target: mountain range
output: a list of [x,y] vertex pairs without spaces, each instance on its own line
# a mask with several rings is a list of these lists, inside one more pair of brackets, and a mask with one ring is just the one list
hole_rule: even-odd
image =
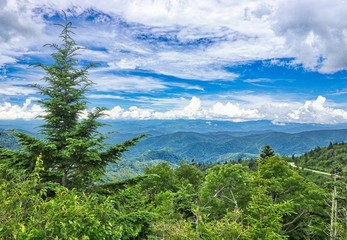
[[299,155],[309,151],[318,146],[326,146],[332,142],[342,142],[347,141],[347,129],[342,129],[338,130],[322,130],[308,131],[297,133],[289,133],[269,131],[259,132],[213,132],[207,133],[185,132],[179,132],[149,137],[141,141],[126,154],[127,157],[133,157],[140,156],[146,159],[159,159],[171,161],[174,159],[186,159],[190,160],[194,159],[197,162],[211,162],[231,160],[236,160],[240,158],[253,158],[257,156],[260,148],[266,145],[270,145],[277,154],[284,155]]
[[[256,158],[260,148],[266,145],[270,145],[279,155],[299,155],[309,151],[318,146],[326,146],[330,143],[341,142],[347,141],[347,125],[335,125],[301,124],[294,123],[286,124],[280,124],[267,121],[239,122],[194,120],[152,120],[148,121],[103,121],[106,125],[101,128],[101,132],[109,134],[108,144],[116,144],[143,133],[150,135],[141,141],[123,156],[127,159],[135,159],[142,162],[153,160],[160,160],[169,161],[174,164],[183,159],[194,160],[197,162],[216,162],[249,158]],[[5,129],[10,129],[14,128],[34,134],[38,136],[38,126],[43,122],[37,121],[0,121],[0,128],[4,129],[0,132],[0,146],[12,148],[19,148],[15,140]]]

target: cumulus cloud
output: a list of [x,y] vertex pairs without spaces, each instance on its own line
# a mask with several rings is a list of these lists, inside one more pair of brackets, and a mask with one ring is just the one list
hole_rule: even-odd
[[171,110],[164,112],[157,112],[152,109],[141,109],[137,107],[132,107],[127,110],[117,106],[108,112],[110,119],[195,119],[240,121],[257,120],[263,119],[267,120],[271,120],[278,123],[296,122],[299,123],[311,123],[332,124],[343,123],[347,122],[347,111],[342,109],[337,109],[326,106],[326,97],[319,96],[315,101],[307,101],[303,103],[293,102],[278,102],[263,104],[256,107],[258,108],[252,108],[240,105],[238,102],[234,103],[229,102],[225,103],[218,102],[209,107],[203,107],[200,99],[196,97],[192,98],[187,106],[181,109],[175,110]]
[[252,120],[258,119],[261,117],[257,109],[245,109],[241,107],[240,107],[239,103],[233,103],[227,102],[225,105],[219,102],[215,104],[214,104],[210,112],[212,116],[212,117],[220,119],[233,120],[237,121],[238,119],[239,121]]
[[201,119],[205,118],[206,113],[207,113],[205,109],[202,110],[200,98],[194,97],[190,100],[189,104],[182,109],[175,110],[171,110],[164,112],[158,112],[151,109],[141,109],[135,106],[131,107],[127,110],[124,109],[119,106],[117,106],[109,111],[105,112],[109,115],[105,118],[112,119],[169,119]]
[[318,70],[322,72],[333,72],[347,68],[347,47],[347,22],[342,20],[347,14],[347,9],[345,1],[324,1],[306,0],[308,1],[294,0],[290,1],[280,0],[278,8],[274,17],[275,22],[274,29],[277,34],[285,39],[286,45],[290,51],[290,55],[297,58],[307,68],[314,70]]
[[44,26],[40,22],[34,21],[32,14],[32,9],[23,2],[25,1],[5,0],[0,0],[0,42],[1,46],[0,53],[0,66],[8,63],[12,63],[16,62],[17,58],[21,56],[28,51],[34,40],[35,40],[36,44],[40,38],[40,34]]
[[[277,123],[286,123],[290,122],[303,123],[313,123],[328,124],[347,123],[347,111],[343,109],[334,108],[327,105],[325,97],[319,96],[314,100],[310,100],[303,103],[293,102],[277,102],[261,104],[253,108],[238,102],[225,102],[227,103],[217,102],[208,106],[203,103],[199,97],[192,97],[186,106],[179,108],[166,111],[159,111],[149,108],[141,108],[136,106],[132,106],[127,109],[125,109],[120,106],[116,106],[105,112],[107,114],[106,119],[122,120],[131,119],[143,120],[152,119],[193,119],[216,120],[223,120],[236,122],[254,120],[270,120]],[[32,103],[30,98],[21,106],[11,104],[7,102],[0,105],[0,119],[31,119],[44,112],[38,105]]]
[[29,120],[33,119],[39,115],[43,114],[43,110],[39,105],[35,104],[32,103],[32,99],[27,99],[23,105],[18,105],[7,102],[0,104],[0,119],[3,120],[11,120],[20,119]]
[[312,101],[306,101],[305,104],[296,110],[292,110],[288,115],[289,119],[294,122],[306,122],[329,123],[333,123],[331,124],[337,123],[346,122],[347,118],[347,111],[340,109],[336,109],[329,107],[325,106],[326,101],[326,97],[319,96],[316,100]]

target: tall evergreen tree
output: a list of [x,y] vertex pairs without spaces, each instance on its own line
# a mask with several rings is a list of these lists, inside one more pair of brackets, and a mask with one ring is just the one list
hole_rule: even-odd
[[261,150],[260,154],[260,158],[263,159],[275,156],[274,150],[272,149],[270,145],[265,145]]
[[[104,141],[106,137],[98,131],[98,127],[104,125],[97,120],[104,115],[105,108],[96,108],[92,113],[87,111],[87,103],[85,94],[93,83],[88,77],[88,69],[93,65],[80,66],[76,57],[81,49],[76,43],[72,37],[72,23],[68,21],[65,14],[65,24],[57,24],[63,28],[59,36],[62,42],[61,45],[55,44],[47,44],[46,46],[50,47],[56,51],[51,55],[54,61],[53,64],[49,65],[41,63],[35,64],[47,74],[42,79],[44,84],[35,84],[31,86],[37,89],[38,93],[45,97],[38,101],[45,111],[41,117],[45,122],[41,127],[41,132],[44,136],[44,140],[40,140],[22,133],[16,134],[23,148],[20,152],[14,153],[18,162],[12,166],[28,170],[33,169],[35,160],[38,155],[42,155],[45,169],[45,177],[50,180],[54,179],[60,182],[63,186],[82,187],[88,186],[96,177],[104,173],[107,164],[118,161],[122,153],[132,146],[143,137],[143,135],[118,145],[106,148]],[[87,113],[87,117],[81,121],[80,119],[84,113]]]

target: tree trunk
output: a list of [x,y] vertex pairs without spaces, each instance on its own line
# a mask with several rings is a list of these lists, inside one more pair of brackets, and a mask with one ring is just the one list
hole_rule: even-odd
[[67,185],[67,173],[68,173],[67,169],[64,169],[64,172],[62,178],[62,186],[66,187]]
[[330,240],[336,240],[337,234],[336,224],[337,218],[337,194],[336,181],[337,177],[335,173],[334,176],[334,187],[332,195],[331,213],[331,217],[330,232]]

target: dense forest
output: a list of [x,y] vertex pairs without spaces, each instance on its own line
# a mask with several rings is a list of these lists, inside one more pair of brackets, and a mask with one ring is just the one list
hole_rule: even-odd
[[[120,181],[105,176],[108,164],[120,162],[121,155],[145,136],[141,135],[117,145],[109,145],[104,142],[107,137],[97,130],[102,124],[97,120],[104,115],[104,108],[97,108],[81,120],[80,115],[88,109],[85,94],[93,83],[88,78],[88,69],[93,65],[80,65],[75,57],[80,49],[71,36],[72,24],[66,20],[60,35],[61,45],[51,44],[53,65],[35,64],[45,72],[42,85],[32,85],[43,98],[37,102],[45,109],[45,114],[39,117],[45,121],[40,129],[41,139],[22,132],[11,133],[21,146],[10,148],[6,142],[0,150],[0,239],[7,239],[267,239],[347,239],[346,183],[342,177],[346,148],[345,144],[330,144],[323,154],[316,149],[300,158],[289,158],[276,155],[269,145],[261,149],[258,159],[250,161],[229,162],[214,164],[198,164],[181,161],[178,167],[174,168],[166,161],[146,168],[143,174]],[[339,163],[340,168],[336,175],[325,175],[325,181],[320,181],[306,174],[301,164],[308,168],[314,160],[324,171],[328,166],[330,171]],[[296,167],[290,165],[288,160],[293,160],[300,164]],[[319,161],[319,156],[325,156],[324,161]]]
[[346,170],[345,167],[347,163],[347,143],[331,143],[326,147],[317,147],[310,151],[295,159],[296,162],[302,167],[307,167],[315,169],[332,173],[335,172],[337,173]]

